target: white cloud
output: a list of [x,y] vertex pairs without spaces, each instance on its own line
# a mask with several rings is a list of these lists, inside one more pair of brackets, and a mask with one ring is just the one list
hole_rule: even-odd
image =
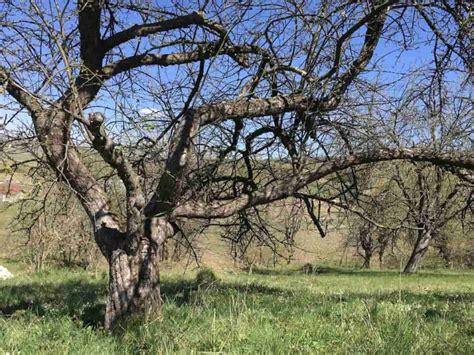
[[137,112],[142,116],[154,116],[152,117],[157,118],[164,117],[165,116],[164,112],[158,109],[154,108],[145,108],[141,109]]

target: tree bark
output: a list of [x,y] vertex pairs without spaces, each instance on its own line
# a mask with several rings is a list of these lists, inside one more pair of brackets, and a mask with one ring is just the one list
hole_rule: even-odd
[[109,291],[106,308],[105,325],[105,329],[112,329],[116,323],[124,317],[131,315],[139,317],[145,317],[155,311],[159,310],[161,304],[160,291],[160,279],[157,255],[157,246],[144,242],[137,254],[131,254],[124,250],[117,250],[113,252],[109,264]]
[[71,124],[71,117],[66,111],[56,110],[44,114],[35,120],[36,128],[39,133],[39,138],[50,164],[56,171],[60,179],[67,181],[79,197],[92,222],[96,242],[109,264],[109,285],[104,326],[111,330],[119,320],[130,315],[141,317],[149,314],[160,307],[160,289],[158,263],[158,249],[167,237],[173,234],[173,228],[164,217],[157,218],[152,216],[145,217],[143,209],[144,203],[138,180],[129,163],[101,129],[103,121],[98,117],[92,117],[90,128],[94,137],[93,144],[97,150],[110,165],[116,169],[127,190],[127,225],[124,232],[111,210],[108,198],[86,166],[82,163],[78,151],[69,137],[70,133],[65,128]]
[[422,259],[427,250],[432,239],[432,232],[429,230],[422,230],[419,234],[411,255],[404,269],[404,273],[414,273],[418,271],[421,265]]
[[379,269],[383,269],[384,253],[385,255],[386,244],[382,242],[383,243],[380,243],[378,254],[379,265]]
[[371,235],[370,234],[370,228],[369,226],[365,226],[360,232],[360,245],[363,251],[363,257],[364,261],[362,267],[366,269],[370,269],[370,262],[373,255],[373,240]]
[[114,228],[109,228],[103,225],[95,231],[95,238],[99,246],[109,263],[109,284],[104,327],[110,331],[119,321],[127,317],[146,317],[155,312],[159,311],[161,305],[159,264],[159,249],[164,240],[173,233],[173,227],[163,218],[155,218],[145,221],[143,234],[127,235]]
[[364,261],[362,267],[362,268],[366,269],[370,269],[370,263],[372,255],[371,253],[366,251],[364,257]]

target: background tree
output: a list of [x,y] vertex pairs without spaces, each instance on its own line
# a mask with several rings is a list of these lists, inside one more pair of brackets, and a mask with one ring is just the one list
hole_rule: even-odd
[[[447,244],[442,242],[443,236],[443,230],[450,221],[458,219],[470,204],[473,182],[471,178],[461,175],[457,177],[444,169],[427,165],[423,163],[415,163],[401,167],[395,164],[395,172],[393,177],[401,193],[402,200],[407,212],[407,220],[414,228],[410,232],[415,234],[412,252],[403,272],[409,273],[417,271],[421,265],[421,261],[423,256],[433,240],[439,239],[439,246]],[[411,110],[418,111],[417,120],[404,120],[407,128],[415,125],[424,129],[416,129],[416,135],[412,133],[412,140],[418,141],[434,150],[455,149],[460,146],[468,146],[471,142],[469,136],[472,132],[472,126],[469,122],[472,115],[472,105],[467,98],[449,94],[449,81],[442,78],[446,75],[444,67],[439,69],[428,83],[419,86],[408,96],[416,99],[419,104]],[[466,134],[461,135],[456,132],[464,130]],[[444,249],[445,257],[448,257],[447,249]]]
[[407,245],[410,249],[410,253],[404,261],[406,273],[416,272],[420,268],[423,257],[430,246],[436,248],[448,267],[452,261],[452,243],[464,234],[462,226],[469,225],[469,207],[472,203],[472,185],[464,181],[447,171],[426,164],[401,162],[389,164],[379,163],[370,170],[370,183],[361,184],[368,176],[357,175],[360,191],[357,199],[350,204],[339,206],[344,210],[345,222],[348,226],[344,243],[344,248],[353,248],[364,261],[363,267],[370,267],[371,257],[378,253],[381,266],[387,246],[393,251],[397,247],[397,254],[403,255]]
[[453,220],[461,214],[471,202],[469,200],[469,188],[462,183],[438,168],[416,165],[413,170],[404,176],[408,176],[412,183],[407,185],[407,177],[402,179],[399,168],[394,178],[402,193],[407,210],[407,221],[414,227],[409,234],[413,235],[413,249],[404,270],[405,274],[415,272],[421,267],[422,258],[432,242],[437,240],[442,255],[449,259],[446,236],[443,231],[449,221]]
[[[347,229],[344,241],[343,249],[354,248],[356,252],[363,260],[362,268],[370,268],[372,257],[378,254],[379,267],[383,268],[383,260],[386,252],[389,247],[393,251],[394,247],[397,243],[402,222],[399,218],[399,210],[400,206],[389,191],[381,191],[374,197],[373,190],[369,199],[364,202],[358,200],[358,206],[350,208],[349,207],[345,210]],[[354,213],[354,208],[358,208],[357,213]],[[370,218],[365,217],[370,215]]]
[[[6,0],[0,4],[0,85],[7,94],[5,108],[12,111],[6,125],[17,125],[24,121],[41,147],[42,153],[39,157],[78,198],[90,219],[95,240],[111,267],[105,326],[110,329],[119,318],[128,314],[152,311],[160,300],[158,262],[160,245],[177,232],[183,219],[222,219],[249,209],[299,194],[306,188],[305,200],[314,198],[311,184],[337,172],[371,162],[399,159],[429,162],[450,168],[460,174],[474,168],[472,152],[458,150],[432,150],[422,146],[406,148],[391,143],[382,127],[390,122],[391,100],[377,94],[386,86],[404,79],[405,72],[395,78],[377,74],[396,62],[392,58],[383,66],[384,50],[397,53],[424,42],[423,49],[432,53],[432,59],[422,64],[433,70],[447,65],[460,84],[469,66],[468,5],[461,1],[422,4],[397,1],[237,1],[170,2],[168,6],[153,2],[79,0],[75,2],[29,1],[21,3]],[[112,204],[112,194],[105,188],[103,172],[86,157],[100,158],[119,176],[125,193],[120,207]],[[382,121],[375,121],[367,107],[369,97],[377,98]],[[354,110],[365,120],[352,121]],[[120,219],[119,211],[124,211],[124,221]]]

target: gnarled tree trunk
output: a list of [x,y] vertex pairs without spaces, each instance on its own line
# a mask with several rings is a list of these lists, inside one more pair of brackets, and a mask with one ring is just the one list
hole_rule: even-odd
[[360,241],[360,247],[362,248],[363,254],[361,254],[364,260],[362,267],[363,268],[370,269],[370,262],[373,255],[374,248],[373,247],[374,245],[372,237],[370,234],[370,229],[368,226],[364,226],[360,232],[360,237],[359,235]]
[[161,301],[160,293],[159,254],[159,246],[174,232],[172,226],[163,218],[153,218],[146,221],[142,232],[130,236],[120,232],[117,228],[110,228],[104,223],[95,231],[95,238],[109,264],[109,281],[105,320],[104,327],[111,330],[119,320],[127,316],[145,317],[160,309]]
[[411,255],[404,269],[404,273],[414,273],[418,271],[421,265],[422,259],[427,250],[432,239],[432,232],[429,230],[421,230],[418,235],[416,242]]
[[362,268],[369,269],[370,269],[370,263],[372,255],[371,251],[365,251],[364,260],[362,267]]
[[109,292],[107,300],[105,322],[105,329],[111,329],[114,324],[124,316],[131,314],[145,316],[160,308],[160,282],[157,253],[157,246],[143,239],[142,245],[135,254],[123,249],[118,249],[113,252],[109,261]]

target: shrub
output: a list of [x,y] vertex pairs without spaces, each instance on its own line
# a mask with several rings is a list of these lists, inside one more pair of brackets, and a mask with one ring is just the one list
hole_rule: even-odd
[[210,268],[205,267],[200,269],[196,276],[196,284],[199,286],[208,286],[213,284],[217,282],[218,280],[217,276],[215,274]]

